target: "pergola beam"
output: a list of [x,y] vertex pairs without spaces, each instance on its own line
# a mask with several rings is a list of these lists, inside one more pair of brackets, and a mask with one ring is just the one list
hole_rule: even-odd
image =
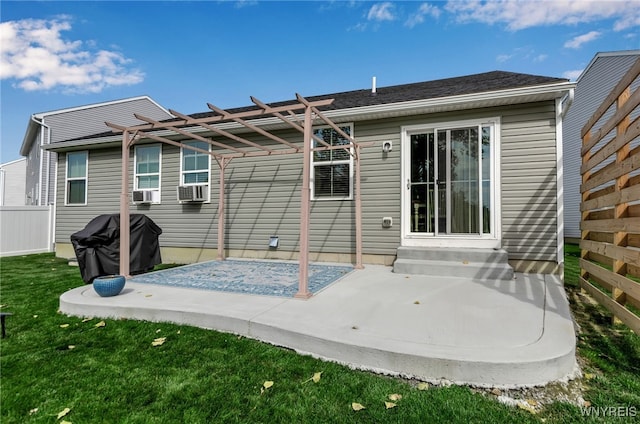
[[[273,150],[265,147],[258,144],[245,139],[236,135],[210,125],[209,124],[201,123],[200,126],[211,131],[228,138],[250,146],[272,153]],[[173,110],[170,110],[171,113],[177,116],[181,117],[188,118],[187,116],[177,112]]]
[[346,133],[341,129],[332,121],[323,114],[318,108],[318,107],[307,100],[302,96],[296,92],[296,99],[307,106],[311,108],[314,113],[328,125],[346,139],[350,141],[350,143],[356,144],[355,139],[350,135]]
[[294,153],[298,153],[299,151],[295,149],[277,149],[279,150],[265,151],[260,151],[250,152],[243,154],[227,154],[223,156],[229,158],[248,157],[255,157],[270,156],[285,155]]
[[235,116],[209,103],[208,102],[208,107],[212,110],[223,115],[226,119],[231,120],[244,126],[247,128],[273,140],[286,145],[299,151],[299,147],[292,143],[279,137],[272,134],[252,124],[247,122],[242,119]]
[[215,158],[221,158],[225,156],[218,154],[211,151],[192,146],[186,145],[178,141],[176,141],[152,134],[144,132],[140,132],[139,134],[143,135],[148,138],[161,142],[172,145],[177,147],[195,151],[209,155]]
[[[197,134],[187,132],[179,128],[172,126],[166,126],[165,128],[167,129],[194,139],[200,141],[213,145],[215,145],[224,149],[228,149],[242,154],[246,153],[243,150],[221,143],[211,139],[208,139]],[[135,117],[140,120],[155,124],[159,122],[141,115],[133,113]]]
[[[277,117],[282,121],[286,123],[295,129],[304,134],[304,127],[298,123],[292,121],[280,113],[276,112],[272,114]],[[268,105],[265,104],[252,96],[251,97],[252,102],[263,109],[267,109]],[[315,140],[323,144],[327,147],[331,147],[331,145],[319,137],[315,136],[312,131],[311,137]],[[295,118],[295,114],[289,111],[290,115]]]
[[[267,111],[259,109],[235,113],[232,115],[239,118],[253,118],[257,119],[263,117],[268,117],[274,112],[284,112],[290,110],[302,110],[307,106],[300,104],[292,104],[273,108],[271,108]],[[209,124],[223,121],[228,119],[222,116],[208,116],[200,118],[190,118],[181,123],[181,122],[177,120],[170,122],[174,125],[199,125],[202,123],[207,123]],[[131,131],[139,130],[162,129],[164,126],[156,126],[153,124],[141,124],[127,128]],[[316,106],[322,106],[325,105],[321,103]],[[328,104],[334,101],[331,98]]]

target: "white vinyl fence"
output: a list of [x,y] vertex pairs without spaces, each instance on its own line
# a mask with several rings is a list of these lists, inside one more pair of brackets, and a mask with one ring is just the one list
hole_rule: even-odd
[[0,209],[0,256],[12,256],[53,251],[54,245],[54,206],[2,206]]

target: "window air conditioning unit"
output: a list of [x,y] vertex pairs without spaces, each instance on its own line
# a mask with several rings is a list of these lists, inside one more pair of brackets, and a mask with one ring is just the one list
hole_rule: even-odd
[[191,186],[177,186],[177,198],[179,202],[202,202],[207,200],[207,196],[209,187],[208,185],[193,185]]
[[132,193],[132,200],[134,204],[148,204],[153,202],[153,191],[147,190],[134,190]]

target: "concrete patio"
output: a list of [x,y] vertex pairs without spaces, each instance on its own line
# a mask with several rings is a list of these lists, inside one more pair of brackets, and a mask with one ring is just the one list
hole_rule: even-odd
[[353,271],[307,300],[281,297],[234,293],[141,283],[129,281],[120,295],[109,298],[100,298],[89,285],[70,290],[60,297],[60,311],[68,315],[84,317],[121,318],[184,324],[233,333],[291,349],[304,354],[349,365],[354,368],[434,382],[444,379],[460,384],[469,384],[487,387],[509,387],[543,385],[549,382],[571,378],[579,372],[576,364],[574,327],[562,283],[557,275],[517,274],[515,280],[475,281],[471,279],[434,277],[393,273],[391,267],[368,265],[364,269]]

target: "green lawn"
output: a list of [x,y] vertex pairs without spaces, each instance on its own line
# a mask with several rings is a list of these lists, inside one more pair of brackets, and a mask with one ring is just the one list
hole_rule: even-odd
[[[435,422],[485,423],[498,422],[584,422],[579,408],[565,403],[553,403],[537,415],[498,403],[492,395],[462,387],[418,389],[416,383],[352,370],[237,336],[186,326],[120,320],[82,319],[57,313],[60,293],[83,284],[78,269],[48,254],[0,259],[0,311],[14,313],[7,320],[8,336],[0,342],[1,389],[0,394],[0,423],[49,423],[66,421],[74,423],[208,423],[221,422],[264,423]],[[574,304],[580,297],[575,277],[576,252],[567,251],[568,292],[582,330],[579,340],[579,352],[589,378],[584,396],[594,407],[635,406],[640,417],[640,339],[623,327],[613,327],[601,309],[590,304]],[[390,394],[402,394],[395,407],[386,409]],[[161,346],[151,346],[155,338],[167,338]],[[367,408],[357,412],[352,409],[353,401]],[[309,379],[317,372],[323,372],[317,383]],[[71,410],[58,420],[57,415],[67,407]],[[274,386],[263,388],[265,381],[272,381]],[[619,418],[612,417],[610,422],[621,422]]]

